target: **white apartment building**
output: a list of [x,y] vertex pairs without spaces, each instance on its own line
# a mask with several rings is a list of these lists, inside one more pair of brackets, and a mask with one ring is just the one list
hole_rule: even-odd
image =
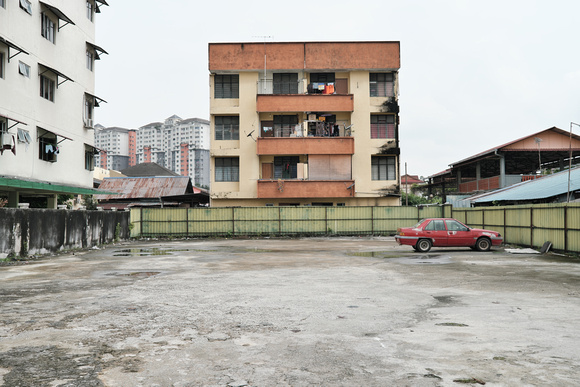
[[103,5],[108,5],[105,0],[72,1],[68,0],[0,0],[0,197],[8,197],[8,207],[15,207],[33,197],[45,197],[48,208],[56,208],[56,194],[92,194],[95,145],[93,132],[94,108],[103,100],[95,95],[95,62],[105,51],[95,43],[95,15]]
[[95,164],[100,168],[119,171],[127,168],[131,166],[130,145],[131,138],[135,138],[135,130],[116,127],[105,128],[99,125],[95,125],[95,146],[98,150],[95,156]]
[[154,162],[183,176],[191,176],[194,185],[209,187],[209,131],[210,125],[209,121],[198,118],[183,119],[178,116],[174,115],[162,122],[153,122],[138,129],[136,139],[136,159],[138,163]]

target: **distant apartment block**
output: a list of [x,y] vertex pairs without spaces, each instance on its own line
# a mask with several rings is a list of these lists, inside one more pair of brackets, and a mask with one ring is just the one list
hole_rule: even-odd
[[8,207],[24,206],[29,201],[45,201],[47,208],[57,208],[57,194],[92,194],[95,145],[93,127],[95,108],[104,100],[94,95],[96,62],[106,51],[95,44],[95,27],[96,15],[107,2],[103,0],[72,1],[0,0],[0,196],[8,197]]
[[213,43],[209,44],[211,146],[211,206],[373,206],[400,205],[400,187],[398,78],[400,65],[400,42],[380,42]]
[[[98,151],[95,157],[95,161],[96,165],[103,169],[120,171],[136,164],[131,164],[131,148],[130,143],[135,143],[136,134],[136,130],[114,127],[107,128],[97,125],[95,128],[95,145]],[[133,145],[133,156],[135,156],[135,148]]]
[[104,128],[99,126],[95,132],[95,142],[98,149],[97,164],[102,168],[120,170],[139,164],[153,162],[181,175],[191,177],[194,185],[208,187],[210,183],[209,172],[209,121],[198,118],[183,119],[174,115],[161,122],[154,122],[141,127],[137,130],[120,128]]

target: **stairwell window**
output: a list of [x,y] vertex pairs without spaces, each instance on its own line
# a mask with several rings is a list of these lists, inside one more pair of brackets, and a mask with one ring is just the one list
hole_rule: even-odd
[[395,115],[371,115],[371,139],[386,139],[388,138],[393,139],[395,138]]
[[397,180],[396,174],[395,161],[395,156],[372,156],[371,164],[371,168],[372,180]]
[[370,97],[394,97],[394,77],[393,73],[370,73]]
[[215,116],[215,140],[239,140],[239,116]]
[[41,35],[48,40],[54,44],[55,42],[55,24],[46,13],[43,12],[41,15]]
[[239,182],[239,158],[235,157],[229,158],[215,158],[215,182]]
[[55,81],[43,75],[40,75],[40,96],[50,101],[54,102],[55,85]]
[[214,77],[214,98],[219,99],[235,98],[239,98],[239,74],[216,74]]

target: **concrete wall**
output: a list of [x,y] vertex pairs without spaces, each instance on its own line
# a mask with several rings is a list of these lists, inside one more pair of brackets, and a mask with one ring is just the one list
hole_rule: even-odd
[[80,248],[89,248],[94,246],[114,242],[117,224],[121,224],[119,239],[127,239],[129,235],[129,212],[78,211],[33,209],[22,210],[18,209],[0,208],[0,259],[5,258],[10,255],[23,256],[38,254],[45,254],[62,250]]

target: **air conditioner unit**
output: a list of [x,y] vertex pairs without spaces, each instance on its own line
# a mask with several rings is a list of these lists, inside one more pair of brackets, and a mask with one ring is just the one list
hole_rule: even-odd
[[93,120],[91,119],[86,119],[85,122],[85,127],[89,128],[93,128]]
[[0,148],[7,149],[11,149],[13,144],[13,139],[11,135],[7,133],[0,133]]

